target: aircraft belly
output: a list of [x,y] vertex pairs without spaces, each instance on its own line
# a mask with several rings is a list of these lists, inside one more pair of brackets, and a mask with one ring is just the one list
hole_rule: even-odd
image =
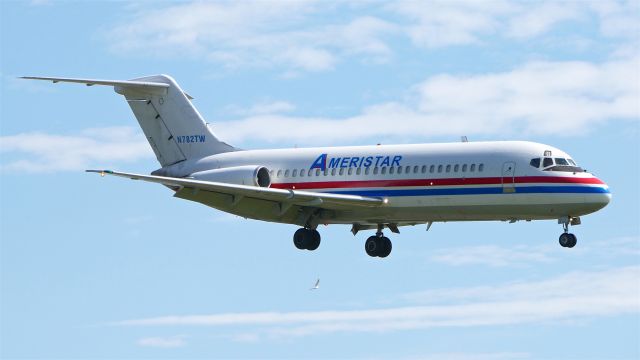
[[325,209],[278,203],[273,201],[250,198],[235,198],[231,195],[205,191],[196,191],[192,189],[182,189],[174,195],[179,198],[198,202],[211,207],[243,217],[273,222],[304,225],[310,213],[314,213],[319,224],[338,224],[421,223],[432,221],[467,221],[556,219],[565,215],[579,216],[593,212],[601,208],[586,200],[584,194],[519,194],[515,193],[483,195],[443,196],[421,196],[391,197],[387,205],[376,207],[341,208]]

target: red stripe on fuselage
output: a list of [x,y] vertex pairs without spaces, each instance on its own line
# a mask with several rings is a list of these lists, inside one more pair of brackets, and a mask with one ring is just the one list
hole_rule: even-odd
[[[482,185],[500,185],[504,182],[502,177],[485,177],[483,178],[455,178],[433,179],[396,179],[374,180],[335,181],[317,182],[281,183],[273,183],[270,187],[281,189],[290,189],[294,188],[299,190],[308,189],[349,188],[369,188],[392,187],[445,186]],[[604,185],[604,182],[594,177],[587,178],[567,177],[535,176],[515,177],[515,183],[543,183],[566,184],[593,184]]]

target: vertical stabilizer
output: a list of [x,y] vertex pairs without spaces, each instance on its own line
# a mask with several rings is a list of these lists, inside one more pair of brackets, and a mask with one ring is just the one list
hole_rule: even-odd
[[126,86],[115,86],[115,92],[124,95],[140,125],[158,160],[163,167],[174,164],[187,159],[195,159],[219,153],[233,151],[233,147],[219,140],[209,128],[188,97],[180,88],[174,79],[166,75],[157,75],[130,80],[134,82],[165,83],[169,86],[162,91],[148,91],[140,87]]

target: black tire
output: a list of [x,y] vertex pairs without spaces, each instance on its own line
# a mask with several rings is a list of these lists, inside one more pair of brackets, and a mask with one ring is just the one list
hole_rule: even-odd
[[300,228],[294,233],[293,240],[295,247],[301,250],[303,250],[307,248],[309,242],[308,240],[309,236],[308,234],[308,230],[304,228]]
[[566,234],[569,236],[569,240],[570,240],[568,245],[566,246],[569,248],[573,248],[577,243],[577,238],[574,234],[568,233],[570,234]]
[[310,240],[306,249],[311,251],[316,250],[319,246],[321,241],[321,237],[319,232],[316,230],[308,230],[308,232]]
[[378,256],[379,245],[378,238],[375,236],[371,236],[366,240],[365,245],[365,250],[368,255],[372,257],[374,257]]
[[559,244],[563,247],[568,247],[571,242],[571,238],[570,238],[568,233],[562,233],[559,238]]
[[381,240],[381,250],[378,256],[382,258],[386,258],[391,253],[392,249],[392,244],[389,238],[385,237],[383,237],[379,240]]

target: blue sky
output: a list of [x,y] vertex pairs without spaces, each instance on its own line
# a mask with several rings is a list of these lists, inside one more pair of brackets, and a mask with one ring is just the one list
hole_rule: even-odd
[[[1,3],[0,216],[0,356],[7,358],[405,358],[439,359],[640,358],[640,318],[640,1],[527,2],[490,1],[422,2],[142,2],[6,1]],[[464,134],[472,141],[518,139],[547,143],[562,149],[612,187],[613,203],[572,229],[580,241],[571,251],[557,245],[561,227],[553,221],[525,223],[448,223],[408,228],[392,236],[394,252],[386,259],[369,258],[363,250],[366,231],[353,237],[346,226],[321,227],[323,243],[315,253],[295,250],[291,239],[296,227],[240,219],[194,203],[177,200],[163,186],[84,174],[84,168],[105,168],[148,173],[159,167],[125,101],[109,88],[34,82],[15,79],[27,75],[126,79],[158,73],[171,74],[194,99],[195,105],[222,139],[242,148],[456,141]],[[322,279],[320,290],[308,291],[318,276]]]

